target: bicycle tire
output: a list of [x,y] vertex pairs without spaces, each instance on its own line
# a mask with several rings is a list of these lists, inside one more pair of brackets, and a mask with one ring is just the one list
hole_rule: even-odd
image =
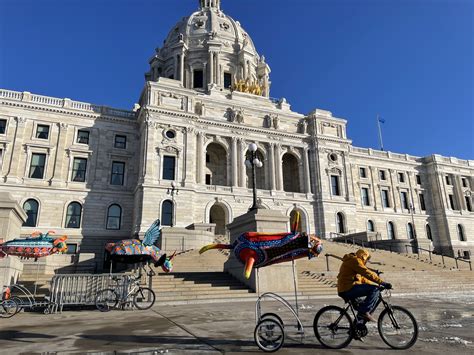
[[[403,350],[410,348],[416,343],[418,336],[418,331],[419,333],[417,322],[414,316],[406,309],[400,306],[392,306],[389,308],[385,308],[381,313],[378,319],[378,331],[384,343],[394,349]],[[404,321],[406,328],[412,334],[409,334],[409,339],[399,344],[394,344],[388,333],[388,328],[391,326],[393,330],[398,331],[397,334],[400,338],[400,331],[394,324],[394,320],[396,321],[398,327],[402,327],[401,322]]]
[[285,339],[285,333],[283,327],[277,320],[271,318],[267,318],[261,320],[256,326],[254,332],[254,339],[257,345],[262,351],[267,352],[274,352],[279,350],[283,346]]
[[18,312],[18,305],[14,300],[10,299],[9,300],[5,300],[0,302],[0,318],[10,318],[17,314]]
[[[133,303],[136,308],[140,310],[146,310],[150,308],[154,305],[156,297],[154,291],[151,289],[147,287],[140,287],[138,291],[134,294],[133,299]],[[139,302],[139,296],[143,299],[149,299],[145,302]]]
[[99,291],[96,296],[95,303],[97,309],[102,312],[107,312],[116,307],[118,303],[118,296],[116,292],[112,289],[106,289]]
[[[332,349],[340,349],[345,347],[352,341],[353,337],[352,320],[346,311],[342,307],[332,306],[327,306],[320,309],[315,316],[313,323],[313,327],[315,335],[318,340],[324,347]],[[337,335],[341,335],[341,342],[337,343],[330,343],[323,331],[326,330],[330,332],[328,335],[333,337]],[[325,324],[321,324],[328,322],[323,317],[330,316],[331,312],[335,314],[331,317],[333,323]],[[340,319],[338,324],[333,324],[339,317]],[[342,321],[344,326],[339,326]],[[338,330],[343,330],[339,334]]]

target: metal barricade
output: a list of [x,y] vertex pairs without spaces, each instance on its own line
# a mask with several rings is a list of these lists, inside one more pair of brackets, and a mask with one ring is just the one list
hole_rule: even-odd
[[51,313],[62,312],[64,306],[88,306],[95,305],[95,301],[97,293],[102,290],[108,288],[113,288],[120,294],[127,290],[117,290],[117,288],[129,288],[129,275],[125,274],[64,274],[54,276],[51,282],[49,301],[52,305]]

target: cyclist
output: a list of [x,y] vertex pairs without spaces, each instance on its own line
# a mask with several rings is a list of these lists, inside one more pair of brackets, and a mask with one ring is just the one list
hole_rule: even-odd
[[370,258],[369,251],[360,248],[356,253],[352,253],[344,255],[342,264],[337,277],[337,283],[338,295],[345,300],[352,300],[361,297],[365,297],[364,301],[358,305],[358,318],[370,321],[377,321],[371,314],[375,306],[379,296],[379,290],[378,285],[382,285],[385,289],[392,289],[391,284],[385,282],[374,272],[369,269],[366,264]]

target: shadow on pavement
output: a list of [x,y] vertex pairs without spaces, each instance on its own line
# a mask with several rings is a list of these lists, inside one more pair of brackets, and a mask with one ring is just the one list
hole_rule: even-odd
[[39,338],[49,339],[56,338],[56,336],[44,334],[36,333],[29,333],[20,331],[12,330],[9,330],[5,331],[0,331],[0,339],[3,340],[22,342],[33,342],[35,341],[31,341],[23,340],[24,339],[41,339]]

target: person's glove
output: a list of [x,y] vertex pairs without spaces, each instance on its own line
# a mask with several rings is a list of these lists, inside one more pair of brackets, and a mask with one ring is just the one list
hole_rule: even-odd
[[392,289],[392,285],[391,284],[386,282],[382,282],[381,285],[382,287],[388,290]]

